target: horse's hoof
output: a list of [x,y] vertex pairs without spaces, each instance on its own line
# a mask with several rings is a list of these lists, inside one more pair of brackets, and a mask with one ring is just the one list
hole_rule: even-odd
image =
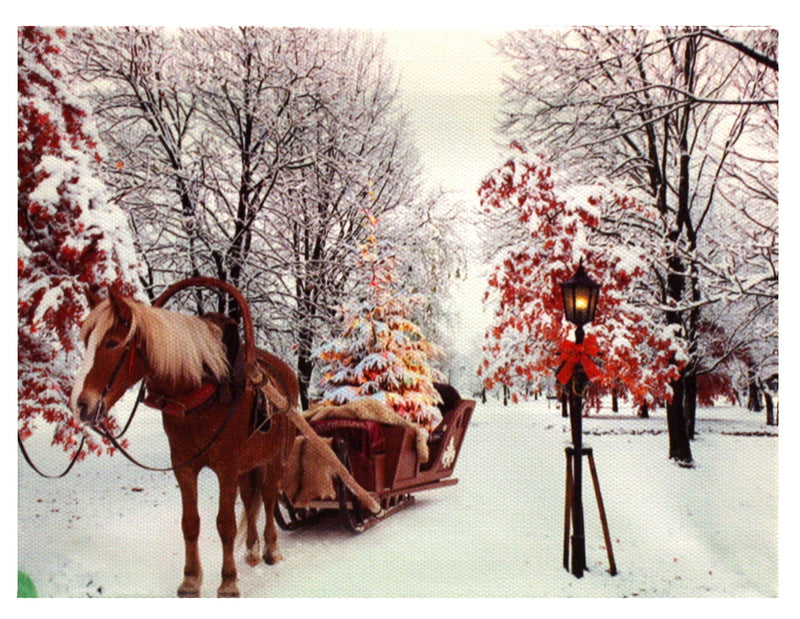
[[218,588],[217,595],[218,598],[239,598],[241,595],[237,585],[234,583],[225,583]]
[[254,567],[260,564],[261,559],[257,551],[249,551],[244,559],[249,566]]
[[177,594],[179,598],[196,598],[200,596],[200,588],[201,582],[198,577],[189,577],[188,575],[178,589]]
[[265,552],[263,556],[264,562],[268,565],[274,565],[283,559],[283,557],[280,551],[276,550],[271,552]]

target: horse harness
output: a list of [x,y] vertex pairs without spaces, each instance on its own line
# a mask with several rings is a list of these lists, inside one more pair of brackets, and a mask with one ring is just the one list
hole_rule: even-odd
[[[288,413],[290,406],[279,408],[265,392],[264,386],[273,384],[267,377],[259,377],[265,370],[246,372],[238,357],[232,377],[222,385],[206,383],[196,390],[180,396],[168,398],[157,392],[151,392],[146,395],[141,394],[139,400],[168,414],[175,414],[185,417],[199,413],[222,398],[230,402],[224,420],[212,437],[199,451],[185,461],[170,467],[152,467],[142,463],[132,456],[118,440],[119,436],[114,436],[104,427],[92,427],[93,430],[106,439],[129,460],[138,466],[147,470],[161,472],[175,471],[196,461],[206,453],[222,434],[238,408],[245,391],[245,380],[255,388],[255,397],[250,416],[250,430],[248,438],[252,438],[256,432],[267,433],[271,427],[272,415],[276,412]],[[127,428],[135,412],[136,406],[127,424]],[[256,364],[266,365],[261,359]],[[146,380],[142,392],[146,392]]]
[[[230,370],[229,378],[222,382],[205,380],[196,388],[178,395],[168,394],[157,388],[153,381],[145,379],[141,398],[146,405],[176,417],[184,418],[199,414],[216,404],[232,404],[239,401],[245,391],[247,381],[253,386],[255,395],[250,414],[250,437],[257,432],[265,433],[270,430],[272,413],[288,411],[288,399],[280,394],[271,380],[269,369],[263,359],[256,359],[255,368],[246,368],[236,326],[225,315],[209,314],[204,317],[220,327]],[[138,337],[134,337],[128,344],[104,390],[102,398],[110,391],[119,372],[127,360],[128,370],[131,371],[137,355],[145,360]]]
[[[244,388],[243,383],[240,379],[232,379],[219,384],[205,380],[199,387],[183,394],[169,396],[158,390],[146,380],[144,402],[147,406],[160,410],[164,413],[181,418],[185,418],[201,413],[214,404],[229,404],[239,399]],[[286,412],[287,408],[269,396],[273,383],[268,378],[262,379],[258,383],[251,381],[254,391],[254,399],[250,413],[250,437],[257,432],[266,433],[271,429],[273,413]],[[263,372],[258,373],[263,376]]]
[[[189,415],[201,412],[220,399],[220,385],[205,381],[196,389],[177,396],[168,396],[156,389],[146,381],[146,393],[143,402],[148,406],[159,410],[170,415],[183,418]],[[232,399],[225,396],[228,401]]]

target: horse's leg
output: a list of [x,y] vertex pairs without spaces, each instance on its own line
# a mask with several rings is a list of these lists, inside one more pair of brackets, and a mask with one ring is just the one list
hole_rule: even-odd
[[278,547],[278,538],[274,515],[279,489],[280,482],[284,468],[283,462],[276,462],[267,466],[261,489],[265,512],[266,520],[264,532],[264,547],[263,560],[270,566],[283,559]]
[[199,556],[198,541],[200,526],[200,520],[197,503],[197,480],[199,471],[185,467],[175,472],[182,498],[182,528],[185,546],[185,556],[184,579],[177,592],[179,597],[199,597],[202,578],[202,570]]
[[259,468],[239,476],[240,495],[244,504],[246,529],[246,546],[247,550],[246,561],[251,567],[260,564],[260,547],[257,526],[257,520],[260,509],[261,496],[261,485],[263,481],[263,470]]
[[235,505],[238,483],[238,476],[235,470],[223,468],[216,471],[219,482],[219,505],[217,519],[217,528],[222,543],[223,557],[221,574],[222,580],[217,592],[217,597],[239,597],[240,593],[236,583],[237,577],[237,572],[234,554],[234,550],[237,527],[235,512]]

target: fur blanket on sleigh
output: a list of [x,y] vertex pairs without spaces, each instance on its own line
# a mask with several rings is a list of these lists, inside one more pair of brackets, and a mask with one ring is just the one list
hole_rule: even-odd
[[367,397],[354,400],[342,405],[314,404],[303,414],[310,423],[326,419],[350,419],[366,421],[373,421],[386,425],[399,426],[409,428],[416,432],[416,446],[419,463],[426,463],[429,457],[428,442],[428,433],[425,429],[396,413],[393,409],[374,398]]
[[[297,436],[288,458],[283,479],[283,491],[295,508],[308,507],[311,501],[319,499],[323,500],[336,498],[333,480],[342,473],[337,459],[334,464],[339,465],[334,468],[328,454],[332,453],[330,446],[332,439],[319,438],[314,441],[303,435]],[[387,425],[406,427],[414,430],[416,434],[416,448],[420,463],[426,463],[429,457],[428,442],[428,434],[426,430],[394,412],[391,408],[373,398],[362,398],[343,405],[315,404],[302,415],[309,423],[326,419],[348,419],[372,421]]]

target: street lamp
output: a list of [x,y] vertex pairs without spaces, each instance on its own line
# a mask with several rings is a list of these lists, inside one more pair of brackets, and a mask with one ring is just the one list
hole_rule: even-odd
[[560,284],[562,292],[565,313],[567,320],[577,326],[581,335],[583,325],[592,321],[594,317],[599,293],[600,285],[591,279],[585,271],[581,261],[580,265],[572,278]]
[[[582,435],[582,395],[588,379],[581,363],[574,363],[574,369],[567,385],[572,442],[572,448],[567,450],[568,470],[567,505],[571,512],[573,531],[571,540],[572,556],[572,574],[580,578],[586,568],[585,535],[582,495],[582,458],[583,454]],[[581,261],[579,267],[572,278],[561,284],[565,315],[568,321],[576,325],[575,343],[579,348],[584,342],[583,325],[593,320],[599,294],[600,285],[594,281],[586,274]],[[567,543],[565,530],[564,568],[568,568]],[[573,462],[570,485],[569,460],[571,454]]]

